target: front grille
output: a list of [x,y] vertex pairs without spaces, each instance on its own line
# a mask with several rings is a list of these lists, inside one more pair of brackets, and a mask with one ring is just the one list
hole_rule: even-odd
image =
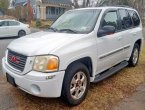
[[22,55],[18,53],[14,52],[10,50],[8,52],[7,60],[10,66],[11,66],[16,69],[21,71],[21,73],[24,69],[26,63],[27,57],[27,56]]

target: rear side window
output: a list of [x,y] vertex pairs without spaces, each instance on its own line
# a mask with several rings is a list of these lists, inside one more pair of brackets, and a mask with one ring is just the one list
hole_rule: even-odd
[[131,10],[128,10],[129,13],[132,19],[134,26],[139,26],[140,24],[140,19],[138,15],[135,11]]
[[18,26],[20,24],[17,22],[13,21],[9,21],[9,26]]
[[121,20],[122,29],[127,29],[132,27],[133,25],[131,18],[129,14],[126,10],[122,9],[120,9],[119,12]]

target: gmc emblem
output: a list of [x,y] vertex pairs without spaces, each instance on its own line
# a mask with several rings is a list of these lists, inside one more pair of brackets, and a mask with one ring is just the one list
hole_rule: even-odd
[[20,59],[15,56],[11,56],[10,58],[11,62],[18,64],[20,63],[19,60]]

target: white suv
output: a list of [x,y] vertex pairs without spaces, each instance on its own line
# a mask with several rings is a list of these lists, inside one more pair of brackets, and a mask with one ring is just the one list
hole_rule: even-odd
[[88,91],[90,82],[96,83],[110,76],[128,65],[132,66],[136,66],[138,62],[140,50],[143,42],[142,27],[141,21],[137,11],[131,8],[119,7],[99,7],[97,8],[87,8],[81,9],[71,10],[62,15],[49,29],[20,38],[12,42],[8,47],[6,51],[6,54],[2,61],[3,71],[7,78],[8,82],[26,92],[36,96],[43,97],[62,97],[68,104],[72,105],[76,105],[82,102],[85,98]]

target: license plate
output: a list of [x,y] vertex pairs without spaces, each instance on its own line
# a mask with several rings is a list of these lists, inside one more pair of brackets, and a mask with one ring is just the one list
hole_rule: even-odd
[[11,76],[8,74],[6,74],[7,80],[7,81],[15,87],[17,86],[15,82],[15,79]]

